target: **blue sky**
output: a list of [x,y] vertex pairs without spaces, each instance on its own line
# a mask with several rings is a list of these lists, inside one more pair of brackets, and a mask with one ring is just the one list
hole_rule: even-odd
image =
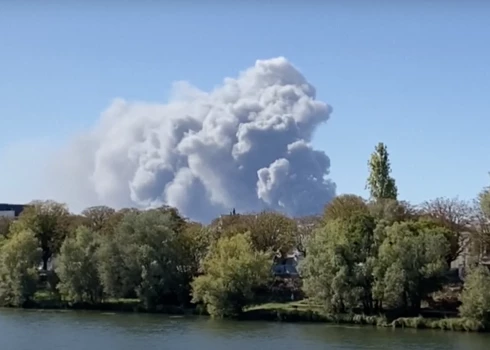
[[172,82],[184,79],[206,91],[221,83],[224,77],[233,76],[254,64],[255,60],[285,55],[317,89],[317,98],[333,106],[331,120],[317,131],[314,146],[325,150],[332,160],[331,177],[337,184],[339,193],[354,193],[366,195],[367,160],[377,141],[385,142],[388,146],[401,198],[416,202],[440,196],[473,198],[482,187],[489,184],[490,158],[490,95],[490,6],[481,1],[402,1],[397,5],[384,1],[370,2],[370,7],[358,2],[287,1],[274,6],[268,1],[237,2],[237,6],[225,5],[224,1],[211,1],[160,2],[145,1],[122,5],[112,1],[64,2],[49,1],[42,6],[26,1],[0,2],[0,170],[0,202],[28,201],[40,193],[32,184],[39,152],[47,152],[66,143],[72,135],[93,125],[113,98],[122,97],[129,100],[166,101]]

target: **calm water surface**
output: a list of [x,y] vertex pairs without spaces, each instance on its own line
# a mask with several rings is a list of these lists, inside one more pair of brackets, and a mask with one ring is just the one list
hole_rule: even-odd
[[0,350],[141,350],[145,349],[194,350],[267,350],[271,349],[292,350],[316,350],[337,349],[348,350],[361,349],[418,350],[490,350],[490,334],[472,334],[452,332],[379,329],[368,327],[351,327],[316,324],[290,324],[282,323],[213,321],[206,318],[184,318],[155,315],[120,314],[108,314],[85,312],[62,312],[7,310],[0,310]]

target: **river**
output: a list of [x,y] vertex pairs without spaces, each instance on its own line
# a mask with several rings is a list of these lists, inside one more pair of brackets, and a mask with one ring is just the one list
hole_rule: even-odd
[[108,314],[92,312],[80,312],[68,311],[64,312],[13,310],[0,309],[0,350],[139,350],[147,349],[164,350],[260,350],[264,349],[299,350],[357,350],[361,349],[418,350],[490,350],[490,334],[481,334],[422,330],[380,329],[369,327],[351,327],[322,324],[306,324],[251,322],[216,321],[206,318],[188,317],[190,318],[137,314]]

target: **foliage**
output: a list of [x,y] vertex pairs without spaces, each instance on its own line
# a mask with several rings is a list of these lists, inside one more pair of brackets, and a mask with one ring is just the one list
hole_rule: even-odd
[[334,198],[330,203],[325,206],[323,218],[324,223],[335,220],[347,218],[353,215],[357,212],[364,213],[368,214],[368,207],[365,200],[361,197],[356,195],[348,194],[344,194]]
[[240,214],[233,212],[228,215],[222,215],[211,222],[210,227],[212,231],[213,237],[216,240],[224,236],[231,236],[235,234],[243,233],[247,231],[246,222],[247,215]]
[[419,212],[411,205],[407,202],[389,198],[380,198],[379,200],[373,201],[368,204],[369,211],[372,216],[378,221],[384,221],[392,225],[395,222],[400,222],[410,220],[415,220],[419,217]]
[[8,238],[8,237],[10,233],[11,226],[13,223],[13,219],[6,217],[0,216],[0,237],[3,238]]
[[479,321],[486,322],[490,322],[490,273],[487,267],[483,266],[478,266],[471,271],[467,277],[465,282],[465,286],[461,297],[462,303],[460,310],[462,316]]
[[388,151],[386,145],[382,143],[378,143],[368,163],[370,174],[367,181],[366,188],[369,189],[371,198],[375,200],[388,198],[393,199],[397,199],[398,190],[394,179],[390,176],[391,170]]
[[135,287],[137,282],[134,281],[138,279],[137,272],[133,272],[135,268],[130,269],[133,265],[126,266],[126,259],[124,257],[123,242],[117,233],[114,237],[105,236],[100,238],[100,246],[96,254],[96,257],[98,262],[98,269],[99,277],[103,286],[104,292],[108,296],[114,298],[130,298],[135,296]]
[[306,300],[307,301],[276,304],[265,304],[247,309],[243,319],[250,320],[265,320],[287,322],[322,322],[342,324],[370,325],[378,327],[425,329],[452,330],[461,331],[472,331],[477,332],[485,329],[485,325],[481,322],[463,317],[459,318],[446,318],[436,319],[419,317],[409,317],[397,318],[389,321],[385,315],[345,314],[337,314],[325,313],[322,309]]
[[215,238],[228,237],[238,234],[249,233],[253,245],[257,250],[267,252],[265,251],[279,252],[284,254],[290,251],[294,246],[296,238],[295,236],[298,230],[296,222],[292,219],[280,213],[264,211],[256,214],[233,214],[222,216],[219,220],[215,220],[212,224],[215,234]]
[[104,234],[112,234],[118,222],[119,217],[116,216],[116,211],[112,208],[105,206],[95,206],[93,207],[89,207],[82,211],[82,215],[85,219],[87,226],[92,230]]
[[99,277],[97,269],[98,265],[96,258],[96,253],[99,246],[99,240],[93,230],[82,226],[78,228],[73,237],[67,237],[61,247],[59,255],[56,262],[56,273],[60,280],[58,288],[62,296],[75,302],[85,302],[96,303],[101,301],[103,289]]
[[350,307],[355,305],[358,298],[355,292],[350,286],[351,282],[346,267],[345,251],[343,246],[335,239],[338,232],[338,225],[335,223],[330,223],[325,227],[318,230],[309,242],[307,247],[308,253],[301,266],[301,272],[304,279],[304,286],[306,294],[323,304],[327,312],[341,312]]
[[32,232],[28,231],[20,231],[14,235],[0,247],[0,304],[8,306],[21,306],[30,300],[35,293],[39,275],[37,268],[41,259],[41,251],[38,247],[38,241]]
[[304,277],[305,289],[308,295],[322,302],[327,312],[342,312],[351,311],[359,305],[363,305],[364,309],[369,312],[374,307],[371,292],[372,260],[374,241],[374,219],[368,215],[360,212],[354,212],[351,217],[337,220],[326,224],[323,228],[317,230],[314,236],[307,246],[308,254],[300,268]]
[[448,230],[448,234],[447,237],[450,243],[451,249],[449,261],[455,260],[465,246],[462,243],[463,235],[471,230],[471,226],[474,216],[473,208],[468,203],[457,198],[437,198],[430,201],[426,201],[422,206],[422,213],[429,218],[440,224]]
[[437,289],[444,273],[447,269],[445,258],[449,250],[449,244],[445,236],[437,228],[429,227],[419,222],[405,222],[401,223],[395,223],[385,229],[385,238],[379,249],[378,257],[374,269],[375,282],[373,288],[375,297],[383,302],[385,306],[392,308],[410,308],[416,312],[420,309],[421,301],[431,292]]
[[178,245],[180,249],[179,256],[186,262],[183,264],[189,268],[188,274],[186,276],[186,281],[190,283],[194,276],[199,275],[201,265],[208,251],[211,244],[211,236],[208,228],[198,223],[193,222],[189,222],[182,228],[183,230],[179,237]]
[[490,187],[486,187],[479,193],[478,198],[478,202],[481,209],[481,210],[487,218],[490,218]]
[[66,205],[51,201],[35,201],[30,204],[22,213],[19,218],[14,224],[12,230],[15,232],[28,230],[34,233],[39,242],[42,252],[43,269],[47,270],[49,259],[58,252],[60,247],[69,231],[70,223],[70,216]]
[[187,224],[186,220],[184,219],[176,208],[169,206],[165,205],[160,207],[157,210],[168,215],[170,218],[170,227],[173,231],[178,232],[180,232],[184,230]]
[[474,254],[477,261],[481,259],[484,255],[486,253],[490,252],[490,188],[486,186],[480,193],[475,202],[475,205],[473,209],[474,214],[473,218],[474,222],[474,226],[468,244],[472,254]]
[[122,297],[129,296],[135,293],[147,308],[151,308],[164,304],[168,298],[186,298],[185,290],[190,290],[183,282],[188,281],[195,270],[191,265],[188,255],[183,254],[184,250],[180,244],[183,240],[179,233],[174,230],[177,226],[172,215],[168,212],[160,210],[150,210],[142,212],[131,212],[125,215],[115,232],[113,236],[103,238],[98,255],[99,265],[99,271],[105,292],[111,297]]
[[236,316],[242,312],[244,307],[253,301],[254,295],[254,289],[266,283],[270,276],[271,257],[268,253],[254,251],[250,234],[238,234],[228,238],[224,236],[215,244],[203,263],[203,274],[195,279],[192,284],[193,303],[203,303],[211,316],[216,317]]
[[306,249],[308,242],[311,238],[314,232],[319,226],[321,223],[322,218],[319,216],[305,216],[307,217],[296,218],[297,231],[294,236],[295,240],[295,245],[299,252],[306,256]]
[[275,252],[279,252],[286,255],[294,246],[294,236],[297,231],[297,226],[294,220],[291,219],[282,214],[273,212],[262,212],[257,215],[252,215],[247,218],[247,230],[250,234],[252,244],[256,250],[265,252],[270,251]]

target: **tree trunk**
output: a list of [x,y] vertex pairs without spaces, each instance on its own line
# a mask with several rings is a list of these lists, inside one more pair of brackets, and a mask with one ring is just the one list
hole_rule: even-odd
[[49,251],[44,251],[42,255],[42,268],[45,272],[46,271],[48,270],[48,264],[50,256],[50,255]]

